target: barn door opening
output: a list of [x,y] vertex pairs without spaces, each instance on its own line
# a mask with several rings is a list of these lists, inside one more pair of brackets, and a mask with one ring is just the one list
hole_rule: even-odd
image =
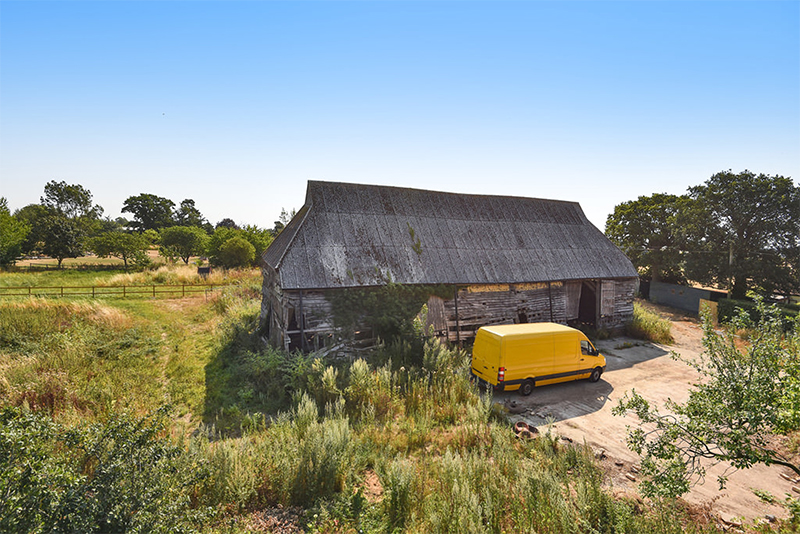
[[597,323],[597,282],[593,281],[583,281],[580,294],[579,313],[578,320],[583,324],[595,328]]

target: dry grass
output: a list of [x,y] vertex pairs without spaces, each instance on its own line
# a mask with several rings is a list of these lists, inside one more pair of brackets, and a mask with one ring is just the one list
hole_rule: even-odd
[[34,297],[23,301],[11,301],[3,303],[0,310],[0,326],[11,329],[14,324],[25,323],[30,326],[36,323],[33,319],[44,319],[43,329],[48,330],[54,326],[72,324],[76,318],[113,330],[123,330],[131,326],[132,321],[129,315],[120,309],[98,301],[55,301],[47,299]]
[[204,284],[223,285],[242,280],[251,279],[259,274],[258,269],[229,270],[215,269],[205,278],[197,274],[197,267],[193,265],[166,265],[154,270],[132,273],[117,274],[97,284],[104,286],[124,286],[161,284],[172,285],[187,285]]

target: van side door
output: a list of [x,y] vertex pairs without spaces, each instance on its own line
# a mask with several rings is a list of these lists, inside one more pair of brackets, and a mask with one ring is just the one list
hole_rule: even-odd
[[571,335],[557,335],[555,343],[555,364],[554,373],[558,379],[571,379],[580,368],[581,362],[580,360],[581,356],[575,336]]

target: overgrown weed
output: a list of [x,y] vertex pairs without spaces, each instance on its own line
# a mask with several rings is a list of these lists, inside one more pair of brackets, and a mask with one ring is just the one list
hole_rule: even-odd
[[638,302],[634,302],[634,311],[633,318],[626,329],[627,334],[632,337],[656,343],[669,345],[675,342],[671,332],[671,325],[670,321],[661,317],[655,313],[646,309]]

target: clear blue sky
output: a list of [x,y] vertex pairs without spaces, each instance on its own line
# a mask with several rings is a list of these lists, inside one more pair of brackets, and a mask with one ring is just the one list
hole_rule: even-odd
[[213,224],[227,216],[238,222],[270,227],[282,208],[301,207],[307,180],[347,181],[469,193],[516,195],[577,201],[600,229],[616,204],[655,192],[682,193],[721,170],[749,170],[800,179],[800,1],[492,2],[316,2],[230,1],[46,2],[0,1],[0,196],[7,197],[12,210],[38,201],[47,180],[63,180],[88,187],[107,214],[116,218],[126,197],[149,192],[177,202],[190,197]]

